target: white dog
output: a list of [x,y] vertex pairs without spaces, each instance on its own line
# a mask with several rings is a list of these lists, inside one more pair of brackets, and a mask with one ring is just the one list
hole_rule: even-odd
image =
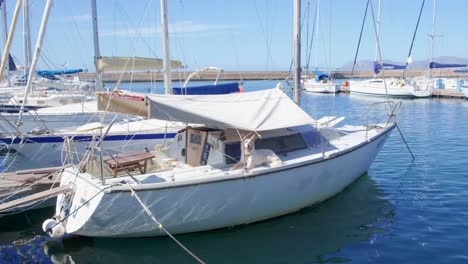
[[280,159],[272,150],[268,149],[262,149],[256,150],[255,145],[256,135],[254,134],[250,137],[241,135],[242,139],[241,144],[241,156],[240,161],[230,168],[230,170],[234,170],[243,167],[245,161],[245,169],[246,173],[250,173],[251,169],[255,167],[260,165],[267,164],[271,167],[275,167],[280,165],[283,163]]

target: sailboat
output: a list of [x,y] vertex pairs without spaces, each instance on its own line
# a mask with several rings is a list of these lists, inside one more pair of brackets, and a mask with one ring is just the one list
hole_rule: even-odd
[[[68,104],[87,101],[92,99],[91,94],[94,90],[94,84],[77,80],[67,80],[58,78],[54,81],[48,80],[40,76],[40,72],[36,73],[35,68],[41,48],[43,35],[44,36],[51,3],[46,4],[43,16],[38,40],[34,54],[31,60],[31,50],[29,22],[29,5],[28,0],[17,1],[14,13],[10,31],[7,38],[2,59],[0,73],[0,79],[3,79],[3,75],[8,74],[4,87],[0,91],[1,96],[8,98],[2,100],[2,105],[6,112],[19,112],[25,109],[34,109],[43,107],[63,105]],[[24,70],[22,74],[18,73],[14,75],[16,78],[16,86],[11,86],[13,83],[5,65],[11,64],[11,57],[9,53],[16,26],[17,19],[20,9],[23,2],[23,22],[24,40]],[[2,10],[5,10],[5,1],[2,2]],[[6,16],[4,11],[1,12]]]
[[[328,199],[341,191],[366,172],[395,126],[393,113],[389,113],[389,118],[384,123],[361,126],[344,126],[339,128],[314,126],[317,122],[305,112],[280,89],[275,88],[254,92],[219,95],[146,95],[149,118],[186,123],[195,123],[201,125],[180,130],[172,141],[156,151],[120,154],[96,159],[86,159],[78,165],[64,169],[60,183],[62,192],[58,195],[55,216],[44,222],[43,229],[53,237],[57,238],[67,234],[97,237],[142,237],[195,232],[256,222],[287,214]],[[273,164],[262,164],[249,169],[244,162],[243,168],[233,169],[232,165],[242,159],[241,141],[247,137],[241,133],[258,136],[254,146],[273,151],[280,161]],[[300,0],[295,0],[294,40],[295,44],[295,101],[299,103],[300,71]],[[95,150],[101,149],[98,141]]]
[[437,1],[435,0],[433,2],[432,27],[432,31],[429,35],[431,40],[430,55],[428,66],[428,76],[423,76],[412,79],[423,86],[426,85],[428,90],[432,90],[436,87],[438,88],[455,89],[460,90],[459,84],[460,85],[461,80],[444,78],[443,79],[437,78],[437,79],[433,77],[433,70],[437,69],[466,67],[466,64],[452,63],[445,63],[435,62],[433,54],[434,48],[435,31],[436,11]]
[[[377,29],[376,30],[377,35],[376,38],[376,52],[374,64],[374,78],[366,80],[353,80],[349,81],[349,85],[350,93],[355,94],[378,96],[389,96],[396,97],[417,98],[428,97],[432,95],[432,88],[424,82],[418,82],[406,79],[404,77],[408,64],[411,63],[411,54],[413,43],[411,45],[406,65],[399,65],[390,63],[380,62],[378,61],[380,28],[381,8],[381,0],[379,0],[378,13],[376,24]],[[403,74],[401,78],[376,78],[382,69],[389,70],[404,70]],[[420,16],[422,11],[424,4],[420,11]],[[413,33],[416,34],[417,30]],[[366,8],[366,14],[367,12],[367,6]]]
[[[315,78],[308,78],[304,79],[303,83],[303,87],[304,91],[316,93],[334,93],[339,92],[340,88],[333,79],[330,74],[325,73],[321,72],[316,68],[315,73]],[[321,0],[317,0],[315,23],[315,57],[316,67],[318,66],[318,47],[319,25],[320,1]]]

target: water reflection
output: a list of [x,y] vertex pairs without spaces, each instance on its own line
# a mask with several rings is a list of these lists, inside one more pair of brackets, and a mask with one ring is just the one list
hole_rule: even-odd
[[[176,236],[180,241],[205,261],[209,263],[263,263],[267,262],[290,263],[311,263],[333,261],[348,261],[344,258],[326,258],[326,255],[336,253],[342,248],[351,244],[369,240],[376,233],[385,232],[396,216],[388,201],[384,199],[384,194],[376,186],[374,182],[369,176],[365,175],[337,196],[318,206],[306,209],[294,214],[259,223],[207,232]],[[59,261],[74,261],[78,263],[105,262],[120,263],[138,262],[167,263],[191,263],[193,260],[173,242],[167,237],[132,239],[95,239],[79,237],[63,239],[61,242],[50,241],[42,244],[47,248],[46,252],[55,263],[68,263]]]

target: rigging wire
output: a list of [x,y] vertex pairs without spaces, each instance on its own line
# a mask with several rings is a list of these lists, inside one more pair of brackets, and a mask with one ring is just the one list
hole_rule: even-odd
[[[379,34],[377,30],[377,25],[374,13],[372,2],[370,2],[371,11],[376,39],[377,51],[379,62],[379,63],[383,63],[381,52],[379,37]],[[383,68],[381,72],[384,85],[386,96],[386,104],[388,108],[388,114],[389,118],[393,117],[396,118],[396,116],[391,108],[391,103],[388,92],[387,86],[386,79],[384,75],[385,71]],[[398,125],[395,121],[395,125],[398,130],[400,135],[404,142],[408,150],[412,157],[413,162],[415,158],[405,138]]]
[[425,0],[422,0],[421,8],[419,14],[415,30],[413,34],[413,36],[409,52],[407,58],[404,71],[403,70],[402,78],[404,78],[406,73],[409,62],[411,56],[412,50],[414,43],[414,42],[418,29],[421,17],[425,2]]
[[369,5],[370,1],[371,0],[367,0],[366,6],[362,23],[361,28],[361,29],[358,42],[356,51],[353,63],[351,74],[351,78],[353,78],[355,68],[356,64],[356,62],[359,51],[361,41],[364,27],[368,10]]
[[[306,66],[306,72],[309,68],[312,51],[312,49],[314,41],[314,37],[316,25],[316,21],[318,9],[318,6],[316,6],[314,18],[314,21],[312,29],[310,44],[307,48],[308,52]],[[317,41],[316,39],[315,41]],[[308,35],[307,36],[308,38]]]

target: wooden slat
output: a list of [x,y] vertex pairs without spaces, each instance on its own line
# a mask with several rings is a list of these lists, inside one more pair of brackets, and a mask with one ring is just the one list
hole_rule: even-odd
[[0,205],[0,212],[5,210],[12,209],[12,208],[42,200],[49,198],[54,197],[62,193],[64,193],[72,191],[71,187],[65,186],[61,186],[59,187],[54,188],[44,191],[40,192],[21,198],[1,204]]

